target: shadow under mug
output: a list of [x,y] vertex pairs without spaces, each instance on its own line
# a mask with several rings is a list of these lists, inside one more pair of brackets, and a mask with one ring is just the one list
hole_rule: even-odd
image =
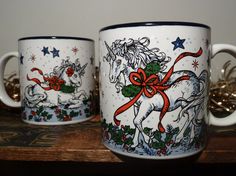
[[207,143],[207,124],[222,126],[231,125],[236,123],[236,112],[224,118],[216,118],[210,113],[208,108],[210,69],[210,63],[212,58],[219,52],[226,52],[236,57],[236,47],[228,44],[217,44],[211,45],[211,31],[209,26],[202,24],[187,22],[145,22],[141,23],[131,23],[114,25],[103,28],[100,32],[100,98],[103,138],[104,145],[114,152],[127,156],[138,158],[151,159],[173,159],[187,157],[198,153],[203,150]]
[[[72,37],[52,36],[38,36],[34,37],[29,37],[18,39],[18,52],[11,52],[4,55],[0,58],[0,100],[5,104],[11,107],[22,107],[22,120],[28,123],[40,125],[58,125],[75,123],[85,121],[93,117],[94,111],[93,93],[95,85],[94,76],[95,72],[94,61],[94,41],[87,38]],[[8,60],[13,57],[17,57],[19,61],[21,100],[20,102],[13,101],[7,94],[3,83],[5,66]]]

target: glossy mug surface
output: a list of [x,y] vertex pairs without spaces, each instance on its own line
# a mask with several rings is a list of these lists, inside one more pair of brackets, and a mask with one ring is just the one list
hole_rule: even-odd
[[139,158],[152,159],[170,159],[186,157],[197,153],[203,150],[206,145],[207,139],[207,126],[209,123],[215,125],[228,125],[236,123],[236,118],[232,115],[223,119],[219,119],[211,115],[208,110],[208,102],[210,67],[211,59],[217,52],[224,51],[236,54],[236,50],[235,46],[223,44],[211,45],[211,31],[209,26],[203,24],[184,22],[146,22],[142,23],[133,23],[110,26],[101,29],[100,34],[100,99],[103,135],[103,142],[106,147],[113,151],[123,155]]
[[[1,84],[1,101],[10,106],[22,106],[22,118],[25,122],[33,124],[52,125],[69,124],[84,121],[90,119],[93,115],[93,109],[94,71],[94,41],[90,39],[84,38],[52,36],[40,37],[32,37],[22,38],[18,40],[19,52],[8,53],[1,58],[1,70],[4,70],[6,61],[13,56],[18,57],[19,62],[21,97],[21,102],[14,102],[5,94],[5,88]],[[1,79],[3,79],[3,73],[1,73]]]

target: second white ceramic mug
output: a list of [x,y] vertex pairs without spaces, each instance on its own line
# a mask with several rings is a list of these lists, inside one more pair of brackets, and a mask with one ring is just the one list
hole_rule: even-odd
[[[0,68],[1,72],[0,77],[0,97],[2,102],[9,106],[16,107],[22,107],[22,119],[28,123],[40,125],[56,125],[76,123],[88,120],[93,116],[94,112],[93,93],[95,84],[94,79],[94,41],[86,38],[56,36],[38,36],[34,37],[19,38],[18,43],[19,52],[10,52],[1,57],[0,62]],[[3,75],[6,63],[11,57],[18,57],[19,63],[20,78],[21,98],[21,102],[14,102],[7,94],[3,82]]]

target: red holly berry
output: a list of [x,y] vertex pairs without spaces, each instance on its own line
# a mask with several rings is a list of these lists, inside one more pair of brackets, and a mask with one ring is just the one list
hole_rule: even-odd
[[65,115],[63,118],[63,121],[71,121],[72,119],[69,115]]
[[31,113],[34,117],[35,116],[37,115],[35,111],[31,111]]
[[126,135],[123,134],[122,137],[122,138],[123,143],[126,139]]
[[60,109],[57,107],[54,112],[57,114],[60,114],[61,113],[61,109]]
[[166,155],[166,149],[161,149],[161,153],[165,155]]
[[74,74],[74,69],[71,67],[69,67],[66,72],[67,76],[70,77]]

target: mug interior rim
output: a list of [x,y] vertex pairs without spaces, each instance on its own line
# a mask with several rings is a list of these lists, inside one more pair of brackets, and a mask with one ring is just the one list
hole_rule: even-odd
[[93,42],[95,41],[89,38],[80,37],[64,36],[31,36],[29,37],[23,37],[19,39],[18,40],[18,41],[27,40],[43,39],[65,39],[80,40],[89,41]]
[[209,29],[211,29],[210,26],[201,23],[191,22],[175,21],[151,21],[149,22],[135,22],[119,24],[116,24],[104,27],[98,32],[101,32],[107,30],[120,28],[133,27],[137,27],[154,26],[188,26],[197,27],[201,27]]

